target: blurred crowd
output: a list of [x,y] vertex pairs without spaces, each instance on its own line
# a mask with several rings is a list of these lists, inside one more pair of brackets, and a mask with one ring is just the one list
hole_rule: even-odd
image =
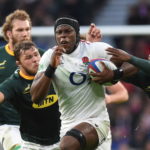
[[[138,150],[150,150],[150,99],[144,94],[142,90],[128,83],[124,83],[129,92],[129,101],[125,103],[119,104],[109,104],[108,109],[110,116],[112,133],[113,141],[112,146],[112,150],[131,150],[131,148]],[[79,20],[80,25],[89,25],[93,20],[96,15],[96,11],[100,9],[105,5],[106,1],[104,0],[12,0],[0,0],[0,17],[1,15],[0,24],[1,26],[4,21],[5,17],[15,9],[24,9],[30,14],[32,21],[32,26],[48,26],[53,25],[55,19],[59,17],[64,15],[68,15],[73,17]],[[115,37],[114,39],[115,47],[125,50],[133,55],[143,58],[147,59],[150,52],[150,35],[148,36],[131,36]],[[137,3],[129,8],[129,16],[127,17],[126,24],[131,25],[150,25],[150,0],[137,0]]]
[[102,1],[96,0],[12,0],[0,0],[0,17],[1,15],[0,25],[2,24],[4,20],[6,15],[7,15],[11,12],[16,9],[23,9],[27,11],[30,15],[32,20],[33,26],[46,26],[53,25],[55,19],[61,16],[67,15],[71,16],[75,18],[79,21],[81,25],[86,25],[90,23],[91,23],[93,16],[95,11],[101,7],[105,1],[106,0],[100,0]]

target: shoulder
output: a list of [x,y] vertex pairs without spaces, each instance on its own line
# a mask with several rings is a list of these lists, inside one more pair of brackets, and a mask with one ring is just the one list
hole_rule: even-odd
[[104,48],[105,49],[109,47],[113,47],[109,44],[104,42],[91,42],[82,40],[81,42],[80,40],[80,44],[85,46],[94,47]]

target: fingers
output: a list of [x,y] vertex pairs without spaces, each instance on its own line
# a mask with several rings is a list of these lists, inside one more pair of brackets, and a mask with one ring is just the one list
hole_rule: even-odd
[[109,48],[106,49],[107,53],[107,54],[112,55],[116,57],[119,55],[119,50],[114,48],[109,47]]
[[90,28],[88,34],[91,34],[91,36],[99,38],[101,37],[101,32],[96,26],[94,23],[91,23]]
[[89,34],[91,34],[93,30],[93,29],[95,26],[95,24],[93,23],[91,23],[90,26],[88,33]]
[[59,55],[63,55],[61,54],[66,52],[66,51],[64,47],[60,46],[56,46],[54,49],[55,53]]

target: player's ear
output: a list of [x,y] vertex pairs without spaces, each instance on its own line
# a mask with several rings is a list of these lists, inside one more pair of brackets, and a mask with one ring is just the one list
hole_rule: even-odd
[[12,33],[9,29],[6,33],[7,36],[10,40],[12,37]]

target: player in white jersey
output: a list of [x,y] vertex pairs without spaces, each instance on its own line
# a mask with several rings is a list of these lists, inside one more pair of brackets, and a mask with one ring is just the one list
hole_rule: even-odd
[[87,64],[84,60],[90,60],[96,58],[104,58],[109,60],[110,56],[106,53],[106,49],[111,46],[107,44],[102,42],[93,43],[83,42],[85,41],[80,42],[79,35],[79,25],[77,21],[73,19],[64,17],[58,19],[55,24],[55,31],[56,41],[58,45],[52,49],[47,50],[42,58],[40,62],[39,70],[36,76],[31,88],[32,100],[38,104],[46,95],[52,81],[56,92],[59,98],[59,108],[60,108],[62,124],[60,133],[62,138],[60,144],[60,148],[63,150],[67,149],[68,150],[93,150],[97,148],[99,150],[110,150],[111,148],[109,142],[107,141],[107,137],[110,132],[110,123],[109,118],[104,99],[105,98],[104,91],[104,87],[101,85],[91,81],[87,72]]

